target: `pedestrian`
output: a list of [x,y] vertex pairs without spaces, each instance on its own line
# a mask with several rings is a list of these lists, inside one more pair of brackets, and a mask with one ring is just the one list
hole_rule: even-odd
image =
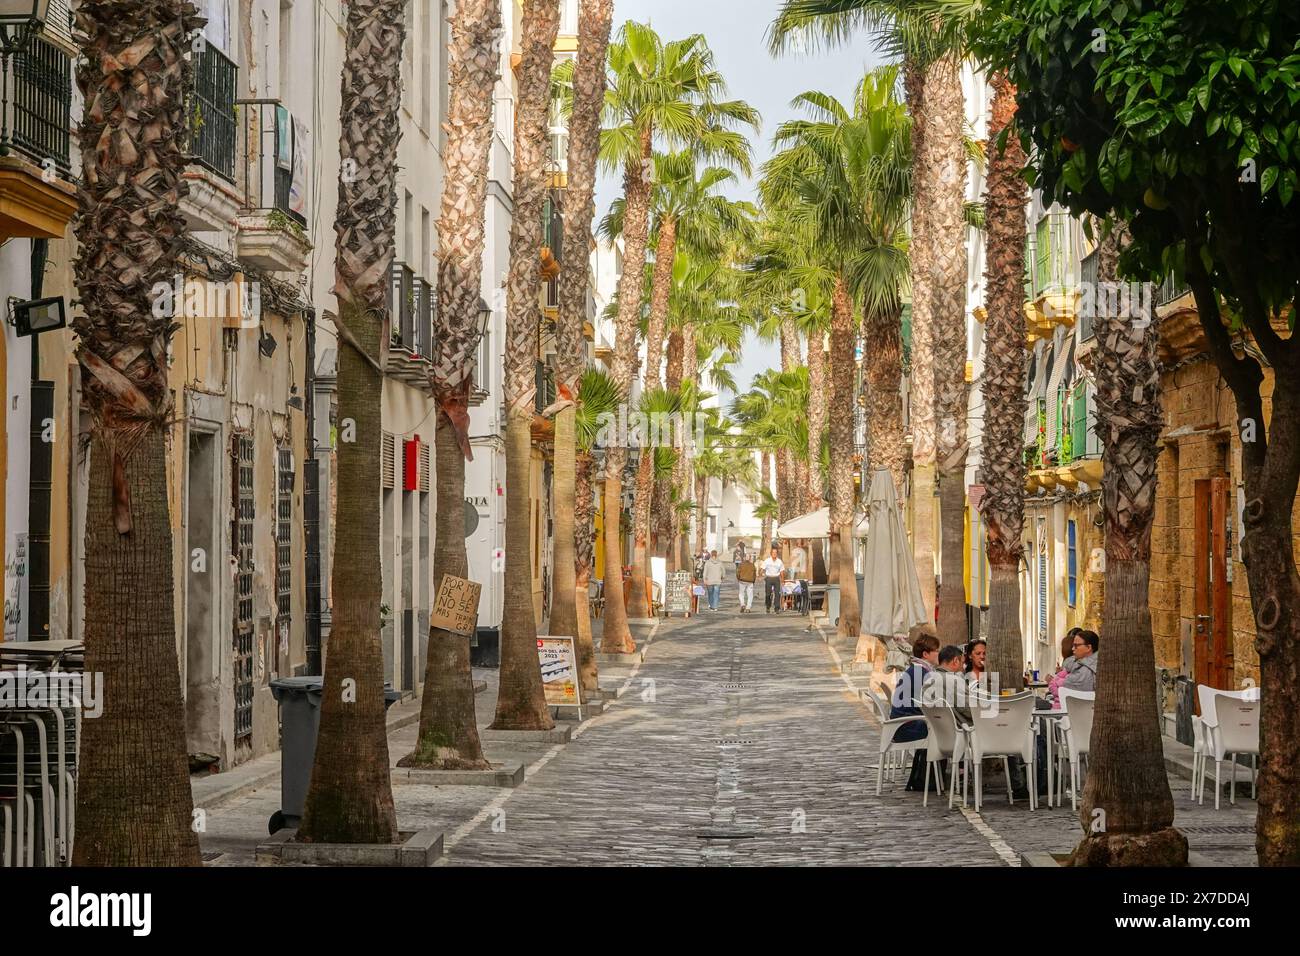
[[[913,628],[912,658],[908,668],[900,676],[895,686],[891,702],[890,719],[905,717],[922,717],[922,712],[915,702],[921,700],[924,683],[938,663],[940,644],[932,625],[924,624]],[[926,758],[925,748],[914,751],[910,775],[905,791],[920,791],[924,789]],[[925,739],[928,727],[924,720],[915,720],[899,726],[892,738],[897,742],[908,742]]]
[[754,584],[757,574],[757,570],[753,561],[747,557],[738,565],[736,573],[738,586],[740,609],[743,614],[751,611],[753,598]]
[[746,549],[743,541],[738,543],[733,551],[733,563],[737,572],[742,563],[746,560]]
[[724,565],[718,558],[717,550],[713,550],[703,566],[703,580],[708,592],[709,609],[716,612],[719,608],[720,589],[724,576]]
[[785,567],[779,555],[779,551],[774,545],[770,551],[769,557],[764,560],[762,566],[765,585],[765,604],[767,613],[780,613],[782,601],[782,585]]

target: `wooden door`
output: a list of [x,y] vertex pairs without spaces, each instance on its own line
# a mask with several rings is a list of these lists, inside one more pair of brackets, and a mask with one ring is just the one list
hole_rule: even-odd
[[1219,689],[1232,689],[1233,661],[1230,614],[1230,584],[1228,576],[1228,553],[1229,480],[1225,477],[1195,480],[1194,604],[1194,681]]

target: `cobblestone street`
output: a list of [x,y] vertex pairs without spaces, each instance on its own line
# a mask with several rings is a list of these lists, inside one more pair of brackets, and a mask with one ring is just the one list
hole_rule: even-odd
[[[743,616],[726,610],[690,619],[661,622],[640,665],[602,668],[602,688],[619,693],[602,714],[577,725],[569,744],[484,744],[490,759],[522,761],[528,777],[518,789],[397,783],[393,787],[402,828],[438,825],[446,835],[442,865],[1019,865],[1022,852],[1069,850],[1081,832],[1069,805],[1031,812],[1023,799],[1008,807],[1000,775],[986,777],[984,809],[947,809],[946,800],[903,792],[903,776],[875,797],[873,768],[879,727],[850,677],[840,675],[837,652],[795,614]],[[1170,775],[1180,825],[1206,863],[1253,865],[1254,803],[1239,790],[1237,806],[1192,806],[1188,780]],[[278,801],[278,777],[211,810],[204,848],[210,861],[222,865],[248,864]],[[476,671],[490,686],[477,700],[480,725],[492,721],[495,671]],[[393,762],[411,748],[417,728],[408,724],[389,738]]]

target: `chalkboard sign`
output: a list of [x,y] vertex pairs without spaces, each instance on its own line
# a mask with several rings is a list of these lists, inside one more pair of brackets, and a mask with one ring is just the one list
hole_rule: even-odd
[[664,606],[665,614],[670,615],[674,613],[689,614],[691,606],[691,575],[688,570],[669,573],[666,580],[667,585]]

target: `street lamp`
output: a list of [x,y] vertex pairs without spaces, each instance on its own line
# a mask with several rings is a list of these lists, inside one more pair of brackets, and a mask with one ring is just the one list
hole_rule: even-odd
[[7,57],[25,50],[32,35],[43,30],[47,17],[49,0],[0,0],[0,53]]

